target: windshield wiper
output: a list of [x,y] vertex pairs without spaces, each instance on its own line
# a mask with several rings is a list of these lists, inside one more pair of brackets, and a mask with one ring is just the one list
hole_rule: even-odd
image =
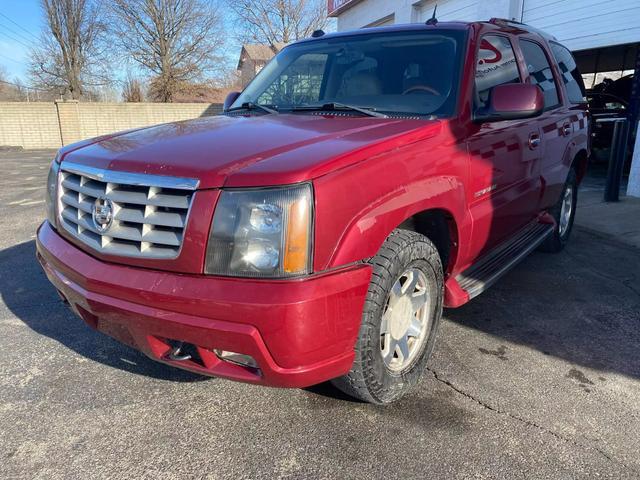
[[368,116],[382,118],[389,118],[388,115],[383,114],[375,111],[371,108],[354,106],[341,103],[337,102],[330,102],[322,105],[310,106],[301,106],[292,108],[293,111],[310,111],[314,110],[321,111],[326,110],[330,111],[343,110],[349,110],[358,112]]
[[241,106],[228,109],[227,112],[230,112],[244,109],[247,110],[258,110],[256,109],[262,110],[270,114],[278,114],[280,113],[276,110],[264,105],[251,102],[244,102]]

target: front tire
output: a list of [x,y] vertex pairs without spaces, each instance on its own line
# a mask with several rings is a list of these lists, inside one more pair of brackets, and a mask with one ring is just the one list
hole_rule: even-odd
[[549,212],[555,219],[556,226],[552,234],[541,244],[540,249],[545,252],[554,253],[562,251],[568,242],[572,229],[574,221],[577,203],[577,196],[578,186],[576,172],[571,168],[559,200]]
[[388,404],[398,399],[416,384],[424,370],[433,347],[442,311],[443,287],[443,269],[437,249],[429,239],[415,232],[397,229],[388,237],[378,253],[370,262],[373,269],[372,276],[363,311],[361,327],[355,349],[355,360],[349,374],[332,381],[335,386],[347,394],[364,401],[377,404]]

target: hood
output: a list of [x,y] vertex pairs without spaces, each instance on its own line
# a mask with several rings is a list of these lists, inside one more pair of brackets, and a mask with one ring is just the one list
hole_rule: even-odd
[[439,121],[328,115],[281,114],[256,116],[217,116],[160,125],[101,138],[85,143],[74,149],[70,147],[63,160],[91,166],[102,169],[194,178],[200,180],[200,188],[215,188],[225,186],[264,186],[294,183],[311,179],[390,149],[436,134],[442,128]]

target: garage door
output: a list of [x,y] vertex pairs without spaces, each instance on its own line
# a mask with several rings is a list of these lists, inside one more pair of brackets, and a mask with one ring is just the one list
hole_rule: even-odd
[[451,21],[455,20],[466,21],[471,21],[478,20],[478,0],[439,0],[436,2],[426,2],[419,8],[419,21],[425,21],[432,16],[435,3],[437,3],[437,18],[441,21]]
[[640,42],[640,0],[523,0],[523,22],[544,30],[555,36],[573,50],[581,50],[611,45]]

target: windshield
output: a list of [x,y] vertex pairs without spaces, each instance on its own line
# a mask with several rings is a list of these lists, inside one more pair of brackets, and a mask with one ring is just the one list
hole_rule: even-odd
[[460,68],[466,32],[458,30],[376,33],[323,39],[291,45],[280,52],[256,77],[233,104],[232,109],[250,104],[265,105],[281,112],[333,104],[347,105],[389,114],[447,117],[454,115],[458,89]]

